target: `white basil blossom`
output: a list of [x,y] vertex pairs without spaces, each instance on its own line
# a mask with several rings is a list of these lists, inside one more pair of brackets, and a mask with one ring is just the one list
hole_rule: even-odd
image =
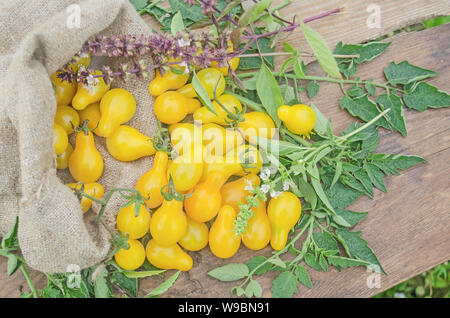
[[263,168],[259,175],[261,180],[265,181],[269,180],[270,174],[271,174],[270,169],[266,168]]
[[245,181],[247,184],[248,185],[244,186],[244,190],[251,191],[253,190],[253,186],[251,180],[247,179],[245,179]]
[[271,197],[275,199],[276,198],[283,193],[279,191],[272,191],[270,194]]
[[190,45],[190,40],[185,40],[184,38],[180,38],[179,40],[178,38],[178,46],[181,47],[185,47]]
[[184,74],[188,74],[190,71],[188,65],[184,60],[183,62],[179,63],[179,66],[184,67],[185,67]]
[[293,182],[291,181],[286,181],[288,182],[284,182],[283,185],[283,191],[287,191],[289,190],[292,185],[293,187]]
[[266,184],[263,184],[261,187],[261,192],[264,194],[268,193],[270,189],[270,185]]

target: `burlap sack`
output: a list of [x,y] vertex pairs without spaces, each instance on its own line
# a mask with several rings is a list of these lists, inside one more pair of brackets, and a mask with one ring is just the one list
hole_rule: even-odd
[[[81,47],[87,39],[97,34],[150,34],[150,30],[127,0],[87,0],[83,1],[67,0],[50,1],[46,0],[11,0],[0,2],[0,222],[0,235],[4,235],[19,215],[19,243],[25,259],[30,266],[43,272],[65,272],[71,264],[84,268],[101,262],[110,251],[109,235],[101,225],[93,220],[93,211],[83,215],[78,199],[64,183],[72,181],[67,171],[57,173],[52,141],[52,132],[56,103],[49,76],[68,61]],[[145,158],[129,163],[116,161],[107,153],[104,138],[96,137],[96,145],[104,159],[104,173],[99,181],[104,187],[106,192],[115,187],[133,188],[139,177],[152,166],[152,158]],[[143,81],[133,79],[126,83],[116,82],[112,84],[129,90],[137,100],[137,113],[129,124],[150,137],[154,134],[156,124],[152,110],[153,102],[147,90],[149,80]],[[67,24],[67,6],[78,4],[81,10],[80,28],[69,28]],[[124,199],[117,196],[108,204],[105,217],[114,225],[114,217]]]

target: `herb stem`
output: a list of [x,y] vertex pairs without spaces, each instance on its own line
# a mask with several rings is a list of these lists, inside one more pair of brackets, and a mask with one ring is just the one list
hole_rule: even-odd
[[260,105],[253,101],[227,90],[225,90],[224,93],[236,97],[241,102],[245,104],[251,108],[256,111],[263,112],[264,112],[264,109]]
[[379,119],[384,116],[384,115],[390,111],[390,108],[388,108],[376,116],[371,120],[363,125],[357,129],[348,134],[341,137],[337,137],[340,138],[339,144],[347,140],[352,136],[367,128],[373,124]]
[[[293,74],[286,74],[275,72],[272,74],[276,77],[283,77],[285,76],[291,79],[299,79],[311,81],[315,81],[330,82],[339,84],[343,85],[344,84],[371,84],[375,86],[383,88],[387,90],[391,89],[399,91],[404,93],[405,91],[389,85],[380,83],[377,83],[365,80],[349,80],[333,78],[329,77],[311,76],[307,76],[300,78]],[[254,72],[247,72],[245,73],[238,74],[239,79],[246,78],[254,76],[258,73]]]
[[30,288],[31,292],[33,296],[33,298],[38,298],[38,295],[34,285],[28,272],[23,262],[20,266],[21,269]]
[[311,144],[307,141],[301,137],[297,135],[294,134],[287,129],[283,127],[280,128],[282,132],[288,135],[292,138],[294,139],[301,144],[306,147],[311,147]]

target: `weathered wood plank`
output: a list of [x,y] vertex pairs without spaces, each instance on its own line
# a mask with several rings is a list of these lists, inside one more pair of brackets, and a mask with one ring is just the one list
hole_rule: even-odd
[[[403,1],[399,0],[389,1],[378,0],[374,1],[343,0],[325,1],[320,1],[309,0],[305,1],[294,1],[287,7],[280,11],[286,17],[292,19],[296,16],[301,20],[337,8],[342,8],[341,12],[332,15],[326,18],[310,22],[308,25],[313,28],[325,38],[330,47],[334,47],[340,40],[344,43],[359,43],[376,38],[409,25],[417,23],[429,18],[439,15],[445,15],[450,13],[450,7],[448,1],[444,0],[440,1],[414,0]],[[285,40],[298,49],[303,50],[309,46],[300,31],[294,31]],[[379,10],[380,18],[378,28],[372,23],[367,23],[370,16],[376,12],[375,10]],[[274,3],[278,3],[283,1],[276,0]],[[282,46],[281,42],[278,46]]]

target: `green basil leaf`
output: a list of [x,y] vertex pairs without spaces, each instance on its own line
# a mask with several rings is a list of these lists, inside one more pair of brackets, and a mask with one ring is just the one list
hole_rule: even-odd
[[301,27],[306,39],[319,63],[327,74],[333,77],[341,79],[342,77],[340,72],[336,61],[333,54],[324,40],[319,33],[314,30],[303,23],[301,23]]
[[180,10],[173,16],[171,24],[171,31],[172,35],[176,35],[177,33],[182,31],[185,30],[185,26],[183,20],[183,18]]
[[21,263],[17,257],[13,254],[8,254],[7,259],[8,257],[7,268],[7,275],[10,276],[14,274],[19,268],[21,264]]
[[214,114],[217,115],[217,113],[210,99],[208,94],[204,88],[197,75],[194,69],[193,75],[192,82],[194,89],[197,94],[198,97],[204,106],[210,111]]
[[277,110],[284,102],[280,89],[277,82],[269,68],[264,64],[258,73],[256,81],[256,89],[259,97],[262,103],[264,108],[274,121],[278,128],[281,122],[277,115]]
[[154,289],[147,295],[146,294],[145,298],[156,297],[164,293],[171,287],[172,287],[178,278],[180,274],[181,271],[178,271],[170,277],[165,281]]

